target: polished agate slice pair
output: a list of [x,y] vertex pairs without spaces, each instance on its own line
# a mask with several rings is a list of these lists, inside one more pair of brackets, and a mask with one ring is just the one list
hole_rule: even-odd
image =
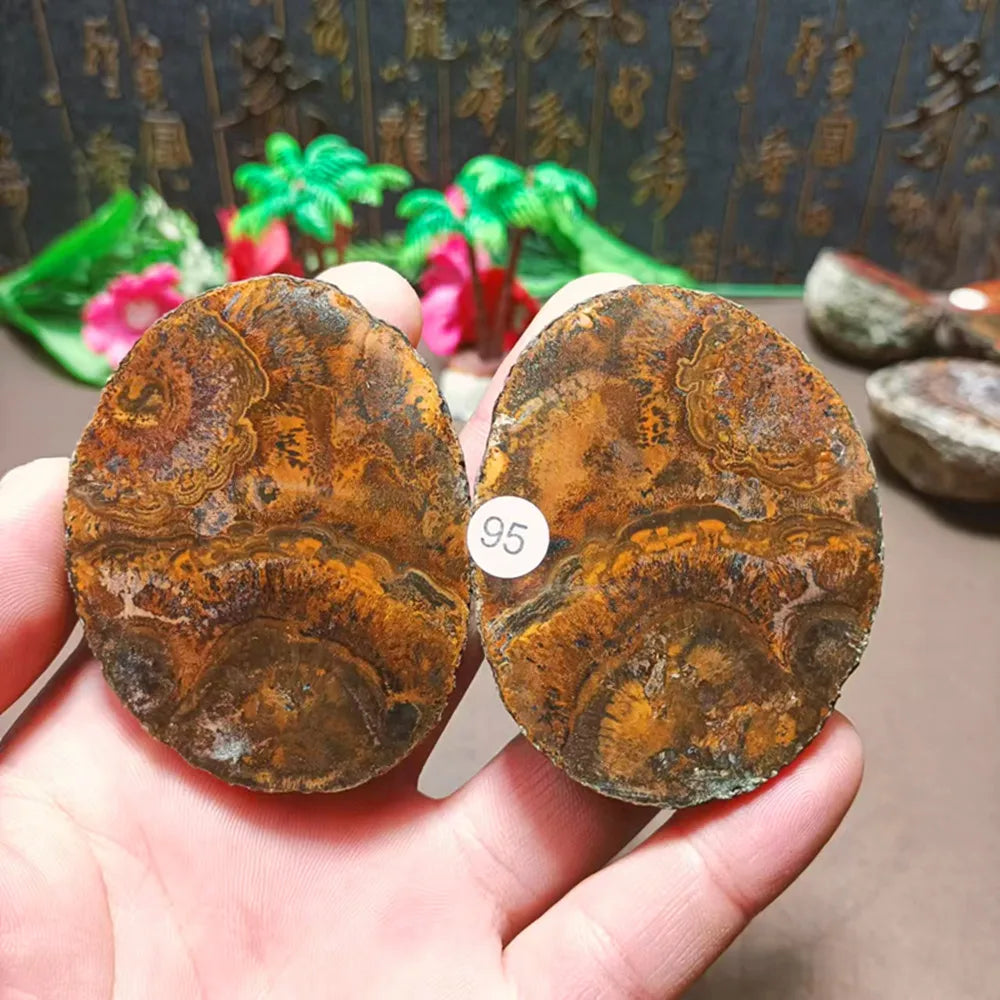
[[[442,715],[466,641],[471,605],[504,702],[530,740],[575,779],[606,794],[636,802],[681,806],[747,791],[778,772],[816,735],[864,648],[881,585],[881,533],[874,475],[864,443],[843,401],[799,351],[749,312],[715,296],[666,287],[635,286],[593,298],[559,318],[520,354],[502,390],[472,503],[459,444],[432,376],[401,334],[326,283],[273,276],[220,288],[189,301],[150,328],[109,382],[74,457],[66,509],[68,563],[78,611],[110,685],[149,732],[227,782],[273,791],[331,791],[354,787],[390,769],[427,736]],[[548,521],[549,543],[540,565],[513,579],[490,576],[472,563],[465,535],[472,510],[501,495],[531,500]]]

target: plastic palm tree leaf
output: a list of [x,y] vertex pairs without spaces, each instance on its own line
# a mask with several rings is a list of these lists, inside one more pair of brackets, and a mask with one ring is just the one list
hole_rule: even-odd
[[338,135],[326,134],[315,139],[305,148],[305,162],[310,165],[332,158],[342,159],[346,162],[357,163],[367,163],[367,155],[361,150],[353,146],[344,138]]
[[258,163],[245,163],[236,168],[233,175],[233,181],[236,188],[247,193],[250,198],[254,200],[268,196],[286,188],[288,182],[281,172],[269,165]]
[[434,241],[445,237],[450,234],[463,233],[463,225],[446,206],[446,210],[436,209],[429,210],[411,221],[406,229],[406,242],[428,239]]
[[581,173],[551,161],[546,161],[535,166],[532,170],[531,176],[535,185],[553,192],[570,195],[589,209],[595,209],[597,202],[597,192],[591,181]]
[[286,133],[279,132],[268,135],[265,144],[265,154],[267,161],[277,167],[288,176],[296,176],[301,171],[303,163],[302,150],[297,141]]
[[431,189],[418,189],[407,192],[400,200],[396,210],[398,218],[411,219],[431,210],[445,211],[453,216],[452,210],[442,192]]
[[321,174],[331,179],[335,179],[347,170],[355,168],[362,168],[367,165],[367,157],[363,152],[352,147],[348,147],[341,149],[333,149],[314,156],[306,160],[306,168],[308,172]]
[[500,213],[512,227],[523,229],[534,229],[542,232],[549,228],[549,206],[543,193],[536,186],[532,185],[511,191],[500,203]]
[[293,211],[296,203],[296,196],[290,191],[286,189],[270,197],[257,201],[242,207],[234,218],[230,232],[234,237],[247,236],[256,239],[273,223],[286,217]]
[[428,256],[434,247],[448,233],[441,231],[437,232],[425,231],[412,234],[407,231],[399,257],[403,270],[413,273],[418,273],[423,268]]
[[500,256],[505,252],[507,244],[507,228],[502,218],[479,200],[475,200],[471,204],[467,215],[463,221],[467,239],[474,245],[482,246],[494,257]]
[[354,225],[354,217],[349,203],[338,189],[325,185],[310,185],[307,189],[308,196],[319,208],[323,216],[338,224],[349,227]]
[[463,223],[454,216],[446,204],[444,210],[432,209],[413,219],[408,225],[405,231],[401,257],[404,267],[415,270],[421,266],[434,245],[449,235],[457,233],[463,234]]
[[473,158],[467,162],[458,175],[457,182],[462,188],[477,194],[484,194],[502,188],[519,185],[524,182],[524,170],[516,164],[502,157],[491,155],[482,155]]
[[382,205],[383,197],[382,188],[374,180],[370,174],[370,168],[355,167],[345,172],[336,183],[336,191],[345,201],[374,206]]
[[370,165],[367,172],[374,182],[384,190],[390,190],[395,191],[404,190],[411,186],[413,182],[410,173],[403,168],[393,164],[384,164],[380,163]]
[[306,199],[300,199],[293,212],[292,216],[296,225],[301,232],[306,235],[324,242],[332,241],[334,234],[333,220],[317,201]]

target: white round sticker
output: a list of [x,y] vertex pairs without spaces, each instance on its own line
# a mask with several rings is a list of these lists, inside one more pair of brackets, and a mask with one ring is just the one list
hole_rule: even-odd
[[515,496],[504,496],[491,499],[477,509],[470,520],[467,535],[467,544],[474,562],[485,572],[493,576],[508,579],[519,577],[536,568],[546,556],[549,544],[549,529],[545,516],[539,508],[528,500]]

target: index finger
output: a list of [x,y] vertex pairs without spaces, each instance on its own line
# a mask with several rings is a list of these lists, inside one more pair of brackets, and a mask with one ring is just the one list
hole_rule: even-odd
[[62,506],[69,472],[66,458],[44,458],[13,469],[0,481],[0,712],[10,706],[39,677],[59,651],[72,630],[74,618],[71,597],[65,572]]

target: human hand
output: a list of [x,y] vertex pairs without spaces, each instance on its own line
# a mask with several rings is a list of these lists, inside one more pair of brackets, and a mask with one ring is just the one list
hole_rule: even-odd
[[[650,810],[607,799],[571,781],[519,737],[464,786],[444,800],[431,800],[417,791],[417,778],[438,733],[394,771],[357,790],[330,796],[266,795],[224,785],[149,737],[103,682],[98,662],[81,646],[0,748],[0,997],[135,998],[519,998],[657,998],[677,995],[719,954],[754,915],[794,879],[833,832],[857,791],[861,773],[861,744],[847,720],[836,714],[796,762],[752,795],[679,812],[634,852],[610,861],[654,815]],[[0,710],[9,706],[48,665],[70,633],[74,616],[64,568],[62,510],[67,474],[66,460],[47,459],[19,468],[0,484]],[[402,278],[376,265],[348,265],[325,276],[414,339],[420,326],[419,302]],[[546,305],[521,343],[575,302],[627,282],[615,276],[593,276],[573,282]],[[477,469],[507,361],[462,439],[469,468]],[[480,660],[475,648],[462,668],[452,710]]]

